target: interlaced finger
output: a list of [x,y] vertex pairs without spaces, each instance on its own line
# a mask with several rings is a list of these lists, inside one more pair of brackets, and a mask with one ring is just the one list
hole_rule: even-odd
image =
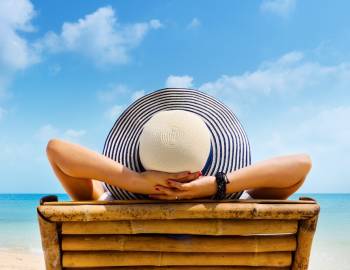
[[152,198],[165,199],[169,200],[186,199],[188,196],[188,192],[184,190],[184,191],[179,190],[160,186],[156,186],[156,187],[158,190],[163,192],[163,194],[154,194],[148,195]]
[[167,182],[169,187],[175,188],[179,190],[187,190],[187,186],[186,183],[183,183],[171,180],[168,180]]
[[174,189],[167,187],[165,187],[157,185],[156,188],[157,190],[161,191],[165,194],[169,196],[173,196],[176,192]]
[[182,179],[187,177],[192,173],[189,171],[182,171],[184,172],[172,173],[168,173],[168,178],[171,179],[177,180]]
[[[175,180],[179,182],[189,182],[199,177],[200,175],[201,177],[201,172],[196,172],[192,173],[188,172],[187,174],[183,174],[175,175],[175,178],[174,176],[170,176],[169,179],[171,180]],[[180,177],[181,176],[183,177]]]

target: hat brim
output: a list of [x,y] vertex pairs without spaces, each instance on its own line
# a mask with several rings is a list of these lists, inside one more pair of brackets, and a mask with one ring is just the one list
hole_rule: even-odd
[[[118,162],[132,170],[139,172],[145,171],[139,157],[139,145],[138,141],[144,125],[155,113],[165,110],[186,110],[200,115],[207,125],[212,137],[212,152],[210,165],[204,175],[214,175],[219,171],[228,173],[247,166],[251,164],[251,154],[249,141],[245,131],[240,122],[232,111],[224,104],[215,98],[203,92],[194,89],[178,88],[165,88],[150,93],[140,98],[127,107],[118,118],[109,133],[106,139],[103,150],[104,155]],[[106,189],[112,194],[115,199],[123,200],[138,199],[147,199],[147,195],[132,193],[109,184],[105,184]],[[235,199],[239,198],[243,191],[226,195],[226,199]]]

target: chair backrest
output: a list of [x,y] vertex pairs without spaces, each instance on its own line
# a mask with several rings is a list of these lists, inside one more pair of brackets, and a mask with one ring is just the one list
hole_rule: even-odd
[[43,199],[37,210],[46,265],[46,269],[119,269],[168,270],[172,269],[191,270],[209,270],[222,269],[251,270],[255,269],[268,270],[307,269],[313,236],[316,228],[320,206],[311,198],[300,198],[300,200],[235,200],[215,201],[203,200],[170,202],[160,201],[66,202],[47,202]]

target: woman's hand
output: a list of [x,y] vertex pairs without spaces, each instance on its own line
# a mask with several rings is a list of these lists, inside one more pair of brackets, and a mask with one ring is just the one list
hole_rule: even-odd
[[204,176],[197,179],[187,183],[183,183],[176,181],[168,180],[168,187],[160,186],[156,186],[157,189],[163,193],[161,194],[153,194],[148,196],[151,198],[165,200],[188,199],[207,197],[214,195],[216,192],[216,185],[215,176]]
[[188,171],[173,173],[162,172],[160,171],[149,170],[139,173],[133,184],[126,190],[133,192],[143,194],[162,194],[163,192],[156,187],[166,187],[171,188],[169,183],[173,182],[180,183],[184,183],[189,182],[197,178],[201,175],[200,172],[196,172],[192,173]]

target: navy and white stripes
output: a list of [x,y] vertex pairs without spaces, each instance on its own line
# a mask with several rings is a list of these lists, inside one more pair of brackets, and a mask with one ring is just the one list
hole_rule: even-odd
[[[155,113],[165,110],[186,110],[197,114],[202,117],[211,132],[212,138],[211,144],[212,148],[212,159],[211,163],[204,175],[215,175],[217,171],[230,172],[245,167],[251,164],[251,158],[250,145],[246,134],[240,122],[231,110],[221,102],[209,95],[200,91],[190,89],[168,88],[155,91],[142,97],[131,104],[118,118],[108,135],[104,145],[103,154],[114,160],[135,171],[140,172],[145,171],[140,161],[138,149],[139,145],[138,141],[142,131],[143,126]],[[118,200],[143,199],[148,199],[146,195],[132,193],[109,184],[105,184],[105,188]],[[226,199],[236,199],[240,197],[242,192],[227,194]]]

